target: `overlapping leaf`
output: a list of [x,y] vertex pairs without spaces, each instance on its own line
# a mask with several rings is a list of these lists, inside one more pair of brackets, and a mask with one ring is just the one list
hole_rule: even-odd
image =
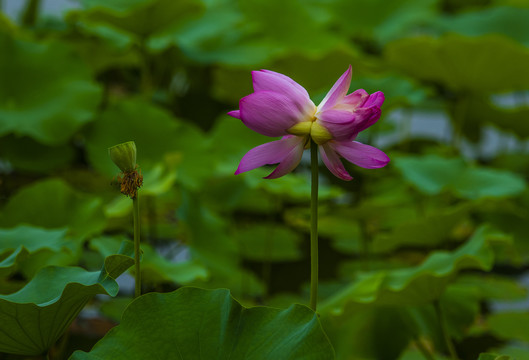
[[139,298],[128,307],[123,315],[121,323],[103,338],[89,353],[75,352],[71,359],[102,359],[107,358],[122,359],[167,358],[247,359],[294,359],[298,358],[319,360],[334,359],[334,352],[320,325],[317,315],[303,305],[294,305],[285,310],[262,307],[245,308],[232,298],[228,290],[217,290],[211,291],[195,288],[183,288],[174,292],[165,294],[150,293]]
[[[197,279],[204,280],[208,278],[208,272],[203,265],[192,259],[184,259],[177,262],[173,262],[161,256],[149,244],[141,244],[142,256],[141,265],[142,275],[142,279],[152,284],[158,284],[166,282],[172,282],[179,285],[186,285]],[[104,236],[90,240],[90,245],[104,256],[108,256],[116,251],[122,241],[119,237],[113,237]]]
[[[45,145],[60,145],[66,143],[82,125],[92,120],[93,114],[99,104],[101,91],[92,79],[87,67],[75,56],[71,48],[59,42],[45,42],[41,43],[15,38],[0,31],[0,52],[10,55],[0,57],[0,130],[0,135],[13,134],[20,136],[28,136]],[[54,64],[45,68],[43,64]]]
[[124,243],[118,254],[106,257],[102,271],[89,272],[81,268],[73,267],[59,267],[53,266],[42,269],[27,285],[17,292],[9,295],[0,295],[0,352],[24,355],[40,355],[49,349],[62,334],[89,300],[96,294],[107,294],[115,297],[118,291],[118,285],[115,279],[129,267],[133,264],[133,244],[129,243]]
[[0,275],[2,275],[2,267],[4,272],[10,272],[16,269],[20,270],[29,279],[41,268],[46,265],[69,265],[73,264],[77,257],[77,253],[80,247],[80,243],[70,238],[66,238],[67,229],[46,229],[22,225],[11,229],[0,229],[0,237],[2,240],[0,244],[0,257],[4,255],[10,255],[0,263]]
[[461,198],[470,199],[511,197],[520,194],[526,187],[525,181],[517,174],[510,172],[491,168],[477,167],[471,167],[459,158],[444,158],[434,155],[426,155],[424,156],[414,156],[400,157],[394,160],[395,165],[402,173],[406,181],[412,184],[424,193],[432,195],[437,194],[444,190],[449,190]]
[[525,71],[526,65],[529,60],[529,49],[507,38],[496,36],[490,36],[475,38],[469,38],[453,35],[449,35],[436,39],[429,37],[418,37],[400,40],[388,44],[386,51],[386,57],[389,64],[401,70],[418,79],[440,83],[456,91],[478,93],[491,93],[527,89],[529,85],[529,74]]
[[454,252],[440,251],[433,252],[418,266],[387,271],[377,271],[365,274],[326,300],[320,311],[342,312],[344,305],[349,302],[366,303],[375,303],[381,305],[401,305],[424,304],[439,298],[446,287],[458,272],[463,269],[478,269],[488,271],[493,266],[494,253],[490,243],[495,240],[506,241],[505,235],[495,233],[483,226],[475,232],[471,239]]
[[33,184],[21,190],[10,198],[3,210],[0,225],[4,227],[12,227],[25,223],[50,229],[68,227],[71,235],[82,237],[97,233],[103,229],[106,221],[104,217],[101,198],[77,192],[62,180],[58,179],[47,179]]

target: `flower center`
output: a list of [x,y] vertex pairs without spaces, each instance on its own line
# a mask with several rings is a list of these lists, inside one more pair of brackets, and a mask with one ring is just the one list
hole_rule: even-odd
[[316,144],[321,145],[327,142],[332,139],[331,133],[323,126],[317,121],[317,117],[313,116],[310,120],[306,121],[299,122],[287,130],[288,133],[293,135],[300,136],[309,136],[313,139]]

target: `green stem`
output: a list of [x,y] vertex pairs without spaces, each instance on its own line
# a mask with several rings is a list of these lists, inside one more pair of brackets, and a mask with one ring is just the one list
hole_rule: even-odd
[[318,147],[314,141],[311,141],[311,146],[310,150],[311,156],[311,171],[312,175],[311,186],[311,225],[310,229],[311,237],[311,278],[310,301],[310,306],[315,312],[317,306],[318,284],[318,228],[317,230],[318,221]]
[[139,206],[139,193],[133,200],[133,208],[134,230],[134,238],[135,272],[135,293],[134,297],[139,297],[141,294],[141,280],[140,257],[140,229]]
[[434,306],[440,325],[442,335],[446,346],[450,354],[450,356],[453,360],[457,360],[458,358],[455,348],[449,334],[445,316],[444,315],[440,301],[441,300],[434,300]]

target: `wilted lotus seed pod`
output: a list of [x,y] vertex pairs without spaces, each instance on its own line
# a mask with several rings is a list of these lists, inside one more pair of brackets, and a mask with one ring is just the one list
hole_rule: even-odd
[[111,160],[119,167],[122,172],[130,171],[135,169],[136,165],[136,146],[134,141],[130,141],[124,143],[113,146],[108,149]]

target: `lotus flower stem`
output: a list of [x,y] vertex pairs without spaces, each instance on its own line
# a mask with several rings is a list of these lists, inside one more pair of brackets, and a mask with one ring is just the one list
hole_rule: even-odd
[[311,186],[311,225],[310,229],[311,247],[311,277],[310,300],[310,308],[316,312],[318,291],[318,145],[313,141],[311,141],[310,151],[311,155],[311,171],[312,175]]
[[441,304],[439,299],[434,301],[434,306],[440,325],[442,335],[446,346],[450,354],[451,359],[458,360],[458,357],[454,346],[449,334],[445,316],[444,315]]
[[135,266],[135,298],[141,296],[141,280],[140,257],[140,230],[139,207],[139,193],[133,199],[134,238],[134,244]]

